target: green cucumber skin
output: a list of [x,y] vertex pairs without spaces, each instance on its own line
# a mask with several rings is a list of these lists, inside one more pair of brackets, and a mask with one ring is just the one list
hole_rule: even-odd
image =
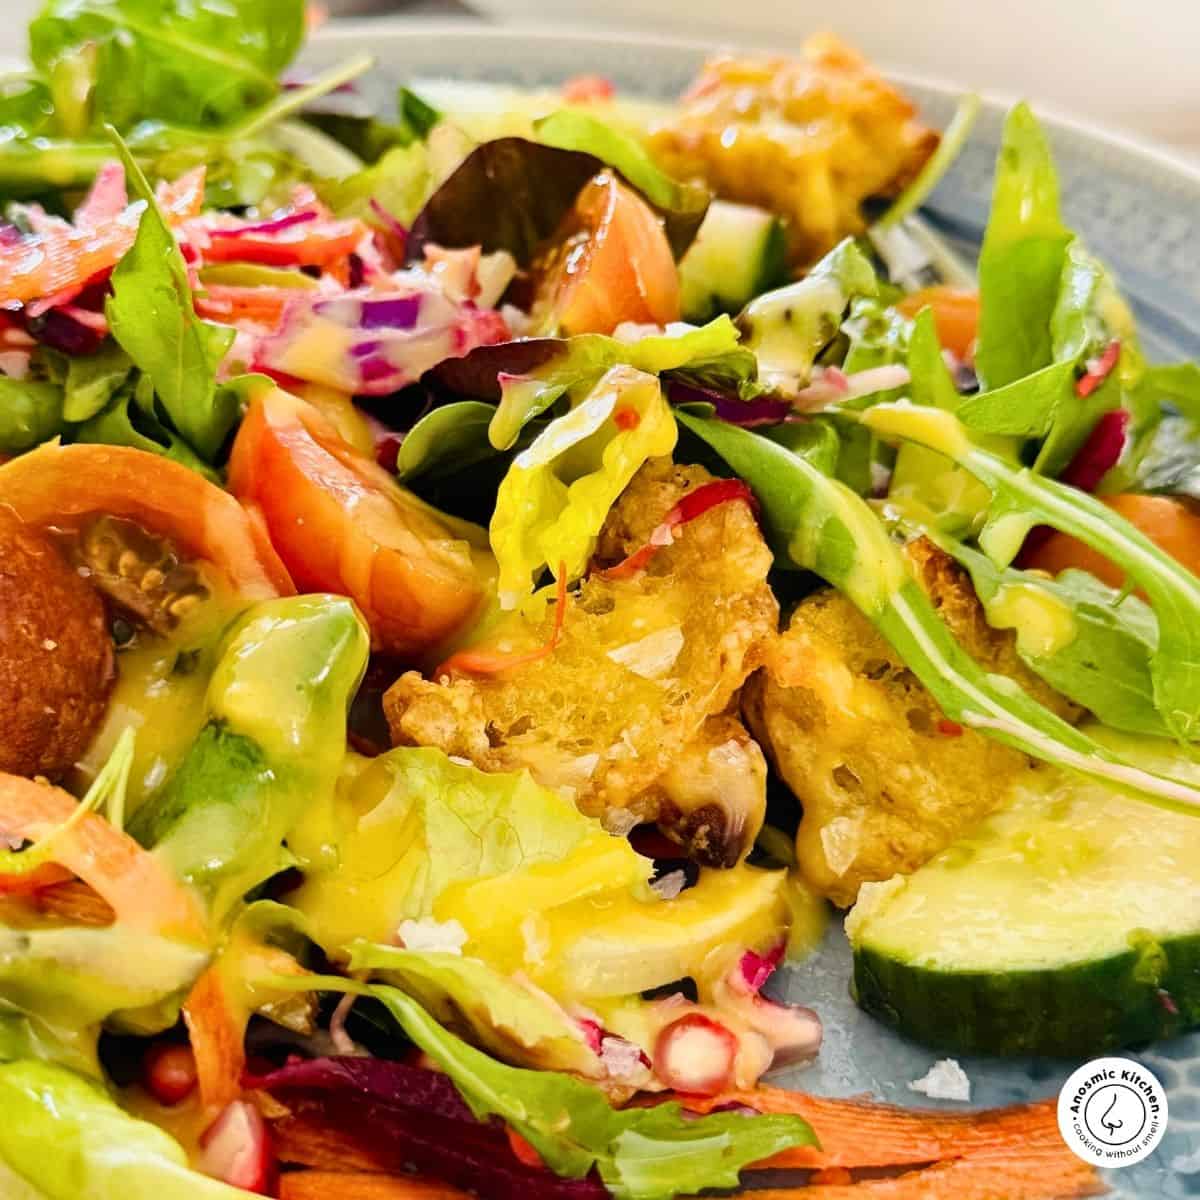
[[1200,1025],[1200,935],[1196,933],[1095,961],[1051,970],[1000,973],[935,971],[899,961],[865,946],[855,948],[852,993],[862,1009],[901,1034],[936,1049],[960,1053],[1000,1056],[1092,1057],[1101,1052],[1170,1037]]

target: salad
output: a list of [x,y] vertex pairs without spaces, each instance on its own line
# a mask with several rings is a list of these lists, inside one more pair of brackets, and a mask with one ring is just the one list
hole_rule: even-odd
[[[49,0],[30,28],[30,71],[0,87],[0,1194],[19,1200],[229,1199],[252,1192],[293,1200],[662,1199],[758,1187],[781,1199],[1097,1195],[1100,1178],[1062,1144],[1051,1101],[986,1112],[904,1109],[774,1087],[767,1073],[821,1054],[821,1013],[774,998],[783,974],[796,995],[829,919],[846,920],[856,1002],[883,1023],[942,1052],[1088,1057],[1200,1026],[1200,509],[1200,367],[1147,362],[1117,281],[1066,223],[1046,136],[1025,104],[1009,113],[979,263],[964,264],[919,214],[971,130],[974,96],[941,135],[863,58],[828,34],[787,58],[713,57],[675,104],[643,102],[589,76],[544,93],[416,80],[384,108],[369,100],[368,59],[313,77],[292,72],[306,30],[303,0]],[[953,1062],[926,1089],[965,1100]]]

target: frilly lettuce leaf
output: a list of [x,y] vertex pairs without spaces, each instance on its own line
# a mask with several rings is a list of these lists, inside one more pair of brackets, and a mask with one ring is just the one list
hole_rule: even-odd
[[189,1170],[185,1152],[177,1142],[157,1126],[128,1115],[116,1105],[103,1088],[62,1067],[39,1062],[19,1061],[0,1065],[0,1171],[0,1192],[14,1200],[130,1200],[245,1200],[246,1192]]
[[585,1042],[581,1026],[544,993],[503,974],[481,959],[444,952],[418,952],[394,946],[357,942],[352,947],[350,970],[369,970],[413,996],[441,1025],[468,1026],[479,1045],[500,1057],[532,1067],[586,1074],[596,1074],[597,1057]]
[[[607,371],[579,406],[552,422],[527,449],[517,456],[501,484],[489,532],[499,568],[498,590],[502,605],[510,609],[529,596],[538,575],[547,564],[556,578],[575,579],[584,573],[609,510],[640,467],[650,458],[670,454],[678,437],[675,423],[657,378],[631,367],[617,366]],[[628,423],[614,420],[618,410],[629,416]]]
[[490,378],[501,383],[500,403],[488,433],[497,450],[512,446],[526,423],[550,407],[569,390],[574,396],[590,389],[607,369],[622,363],[652,374],[674,371],[705,385],[717,380],[737,393],[756,378],[756,362],[752,353],[740,345],[738,331],[728,316],[721,316],[701,327],[671,326],[663,334],[653,334],[628,341],[600,334],[584,334],[565,339],[533,339],[473,351],[490,369]]
[[[561,864],[578,856],[580,863],[600,852],[610,887],[619,885],[621,866],[602,852],[614,846],[630,855],[624,872],[647,864],[624,843],[604,833],[561,795],[536,783],[526,774],[483,773],[432,748],[398,748],[369,761],[361,760],[344,777],[328,828],[310,823],[290,843],[309,864],[305,882],[289,899],[308,918],[315,940],[333,952],[360,938],[376,942],[391,941],[403,919],[458,919],[471,932],[487,936],[486,919],[496,915],[495,889],[504,896],[503,913],[528,912],[551,903],[564,903],[576,894],[568,880],[557,878],[550,895],[543,897],[532,883],[517,884],[516,874],[543,864]],[[325,862],[321,851],[332,842],[335,858]]]

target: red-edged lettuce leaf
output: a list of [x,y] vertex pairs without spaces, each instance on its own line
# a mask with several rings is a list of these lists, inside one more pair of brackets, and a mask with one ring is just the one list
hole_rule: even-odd
[[[450,247],[481,246],[485,252],[507,250],[523,267],[530,264],[539,245],[555,232],[586,182],[610,164],[595,154],[547,145],[518,137],[506,137],[487,142],[473,150],[429,199],[413,223],[406,248],[409,261],[420,259],[428,242]],[[677,189],[682,207],[660,206],[653,197],[674,194],[661,187],[639,186],[638,179],[625,178],[660,214],[675,256],[680,257],[693,240],[707,210],[707,198],[698,199],[691,190],[681,189],[650,164],[656,178]]]

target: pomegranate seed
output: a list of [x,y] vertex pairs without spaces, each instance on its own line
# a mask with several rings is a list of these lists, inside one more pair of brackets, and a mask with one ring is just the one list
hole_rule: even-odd
[[268,1131],[259,1110],[248,1101],[239,1100],[229,1103],[200,1138],[201,1153],[198,1164],[201,1171],[230,1185],[253,1193],[264,1194],[271,1190],[274,1174],[274,1159]]
[[962,735],[964,730],[962,725],[946,718],[939,719],[937,727],[938,732],[944,736],[953,737],[957,737]]
[[698,1095],[716,1095],[731,1085],[739,1041],[728,1028],[702,1013],[692,1012],[679,1018],[664,1028],[656,1040],[654,1054],[654,1069],[660,1080],[677,1091]]
[[197,1083],[197,1070],[194,1055],[189,1045],[159,1043],[148,1049],[143,1061],[143,1083],[152,1096],[164,1105],[176,1105],[192,1093]]

